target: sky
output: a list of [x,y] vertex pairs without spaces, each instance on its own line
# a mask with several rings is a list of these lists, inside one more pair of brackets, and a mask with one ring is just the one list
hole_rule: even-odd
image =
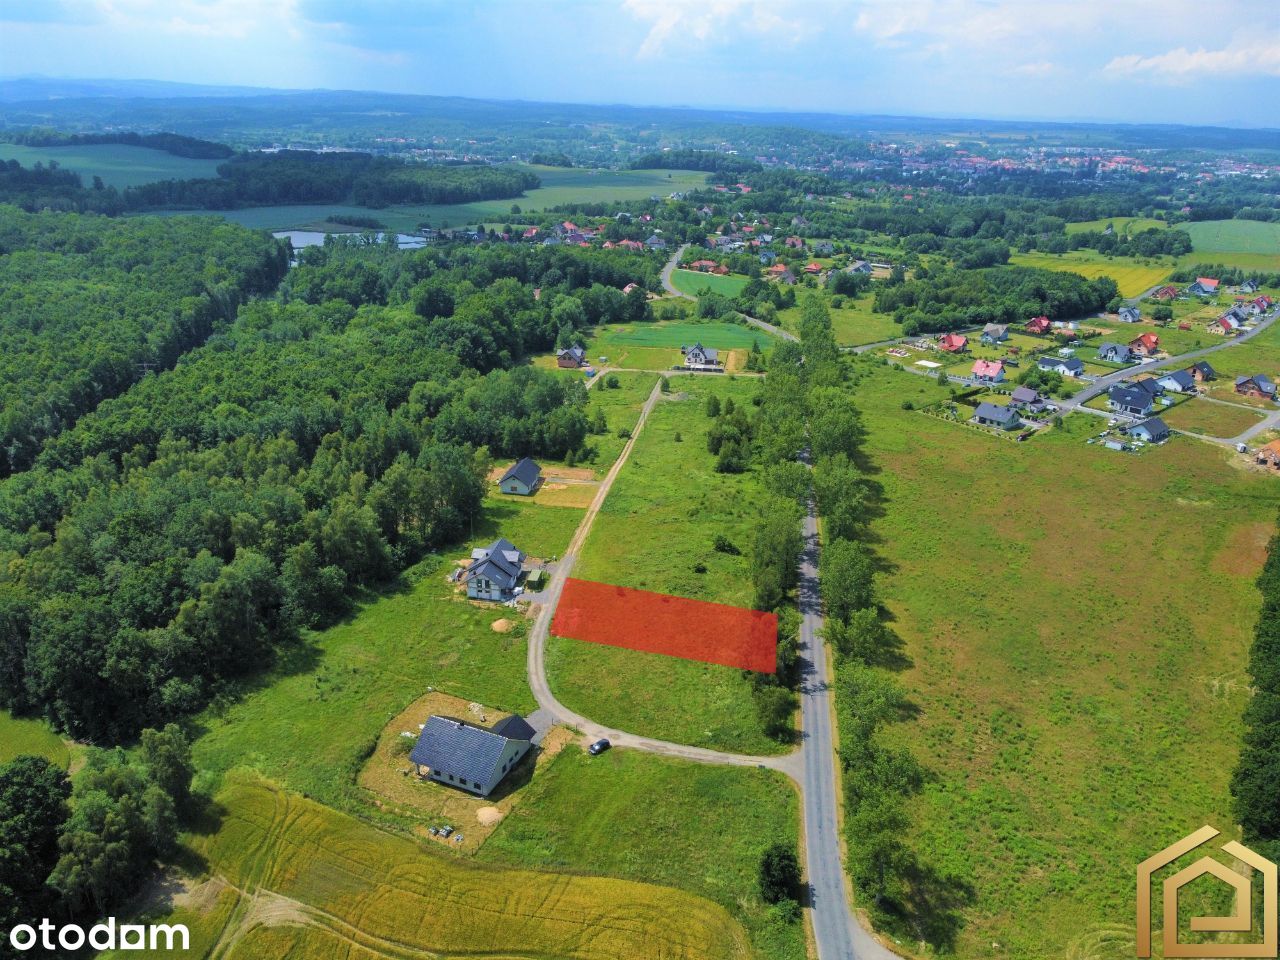
[[1273,0],[696,0],[28,0],[0,0],[0,72],[7,76],[138,79],[293,88],[349,89],[563,102],[718,107],[834,113],[1157,122],[1280,127],[1280,2]]

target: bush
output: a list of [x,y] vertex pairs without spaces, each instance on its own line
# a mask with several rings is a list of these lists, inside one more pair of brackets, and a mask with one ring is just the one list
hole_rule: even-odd
[[761,896],[767,903],[778,904],[785,900],[797,900],[800,884],[800,871],[796,852],[789,844],[775,843],[765,850],[760,861],[759,876]]
[[714,539],[713,546],[716,551],[730,555],[737,556],[742,554],[738,547],[722,534],[717,534]]

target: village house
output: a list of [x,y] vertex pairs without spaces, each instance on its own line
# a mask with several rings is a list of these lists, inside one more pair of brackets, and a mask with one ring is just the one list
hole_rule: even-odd
[[1040,413],[1047,405],[1047,401],[1034,389],[1024,386],[1018,386],[1013,391],[1010,398],[1009,406],[1015,409],[1024,409],[1032,413]]
[[804,267],[804,272],[808,275],[816,275],[822,272],[823,269],[821,265],[815,262],[811,262]]
[[447,716],[433,715],[428,718],[410,755],[410,760],[417,769],[418,776],[456,787],[482,797],[488,796],[530,750],[536,731],[518,714],[507,718],[490,729]]
[[1243,376],[1236,378],[1234,388],[1236,393],[1245,396],[1271,400],[1275,400],[1276,394],[1276,386],[1269,378],[1263,375],[1255,375],[1251,376]]
[[474,549],[471,554],[471,562],[463,574],[468,596],[474,599],[505,601],[512,599],[522,578],[525,554],[504,538],[499,538],[487,547]]
[[873,270],[872,266],[867,260],[854,260],[847,269],[847,272],[855,274],[871,274]]
[[796,284],[796,278],[794,274],[785,264],[775,264],[766,269],[765,274],[766,278],[772,280],[790,285]]
[[1060,357],[1040,356],[1037,362],[1038,367],[1043,370],[1056,372],[1064,376],[1081,377],[1084,372],[1083,362],[1074,357]]
[[758,258],[761,264],[772,264],[777,258],[777,254],[772,250],[764,249],[760,251]]
[[654,233],[644,241],[644,246],[650,250],[665,250],[667,245],[664,239]]
[[1177,393],[1195,392],[1195,381],[1193,376],[1185,370],[1178,370],[1160,377],[1157,382],[1166,391]]
[[1123,306],[1118,312],[1118,318],[1121,322],[1130,323],[1137,323],[1141,321],[1141,314],[1138,307],[1130,306]]
[[1269,466],[1273,469],[1280,471],[1280,440],[1273,440],[1258,449],[1255,453],[1255,462],[1261,465]]
[[684,368],[692,370],[721,370],[721,363],[718,358],[718,350],[704,347],[700,342],[690,347],[681,347],[681,351],[684,357]]
[[1120,363],[1129,363],[1133,361],[1133,352],[1128,345],[1106,342],[1098,345],[1098,358],[1104,361]]
[[1021,417],[1015,409],[986,402],[981,402],[977,408],[971,421],[980,425],[994,427],[1005,430],[1015,429],[1021,425]]
[[814,253],[820,256],[831,256],[834,252],[834,244],[830,241],[823,240],[815,243],[812,247]]
[[1197,383],[1203,383],[1216,379],[1216,371],[1206,362],[1202,361],[1198,361],[1187,369],[1187,371]]
[[996,344],[1004,341],[1008,339],[1008,326],[1003,324],[988,323],[983,328],[980,339],[983,344]]
[[1207,332],[1222,336],[1233,336],[1238,332],[1241,325],[1238,319],[1233,315],[1228,313],[1221,316],[1210,322],[1206,327]]
[[567,348],[557,351],[556,357],[558,368],[573,369],[580,368],[587,363],[585,349],[579,344],[574,344]]
[[968,341],[966,336],[956,333],[949,333],[943,335],[938,342],[938,348],[944,352],[953,353],[959,353],[963,352],[967,349]]
[[541,481],[541,468],[535,461],[528,457],[524,457],[511,466],[502,476],[499,481],[499,488],[503,493],[526,496],[532,495]]
[[1159,417],[1153,417],[1139,423],[1128,430],[1129,436],[1151,443],[1159,443],[1168,439],[1171,433],[1167,425]]
[[1246,279],[1237,288],[1239,293],[1244,294],[1251,294],[1256,292],[1259,288],[1257,281],[1250,279]]
[[1037,335],[1047,333],[1051,327],[1051,322],[1048,317],[1043,315],[1030,319],[1025,326],[1028,333]]
[[641,288],[636,282],[630,282],[622,289],[623,295],[630,295],[634,291]]
[[1153,357],[1159,352],[1159,337],[1152,333],[1143,333],[1127,344],[1136,356],[1143,357]]
[[1156,290],[1151,296],[1152,299],[1163,301],[1172,301],[1178,297],[1178,291],[1176,287],[1172,285],[1165,285]]
[[1113,411],[1131,416],[1138,416],[1145,417],[1150,414],[1152,406],[1152,395],[1145,390],[1123,385],[1116,385],[1111,388],[1108,394],[1108,406]]
[[1004,381],[1005,377],[1004,364],[1000,361],[977,359],[972,368],[971,375],[976,381],[987,383],[999,383]]
[[1195,281],[1188,286],[1187,291],[1189,295],[1198,296],[1212,296],[1217,294],[1219,284],[1219,280],[1214,278],[1198,277]]

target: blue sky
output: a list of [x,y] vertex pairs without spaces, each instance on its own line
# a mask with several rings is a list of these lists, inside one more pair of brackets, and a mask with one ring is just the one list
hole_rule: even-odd
[[0,0],[0,70],[6,75],[147,79],[302,88],[335,88],[573,102],[716,106],[831,112],[1205,123],[1280,127],[1280,3],[1270,0],[651,0],[34,0]]

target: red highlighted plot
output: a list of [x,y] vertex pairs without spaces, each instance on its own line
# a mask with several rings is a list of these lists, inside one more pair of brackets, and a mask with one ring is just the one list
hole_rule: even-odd
[[565,583],[552,625],[552,632],[561,637],[767,673],[776,672],[777,618],[775,614],[570,578]]

